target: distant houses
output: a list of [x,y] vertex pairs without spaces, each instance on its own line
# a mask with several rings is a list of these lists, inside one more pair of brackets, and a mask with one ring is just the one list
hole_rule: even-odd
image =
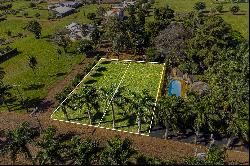
[[93,32],[95,28],[94,26],[89,24],[87,25],[82,25],[72,22],[72,23],[68,25],[65,27],[69,32],[69,38],[73,41],[83,39],[91,39],[90,36],[92,32]]
[[75,10],[74,8],[67,7],[63,7],[59,6],[61,7],[57,7],[51,10],[53,10],[56,14],[57,19],[59,17],[64,17],[72,14],[76,11]]
[[135,5],[136,1],[125,1],[119,4],[116,4],[112,6],[111,10],[107,11],[105,15],[107,17],[119,16],[118,17],[119,19],[123,19],[124,17],[124,12],[126,8],[130,5]]
[[55,12],[57,18],[64,17],[74,13],[75,12],[75,8],[79,7],[80,5],[81,7],[81,3],[69,1],[70,2],[66,2],[53,4],[48,5],[48,10],[50,10],[54,12]]
[[124,17],[124,9],[122,8],[112,8],[112,9],[106,12],[105,16],[108,17],[114,16],[118,16],[119,19],[123,19]]

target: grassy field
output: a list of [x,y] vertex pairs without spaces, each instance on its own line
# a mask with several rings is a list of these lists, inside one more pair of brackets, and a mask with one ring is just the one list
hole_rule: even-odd
[[[58,47],[50,42],[48,42],[46,36],[51,35],[72,22],[83,23],[90,23],[91,21],[86,18],[87,13],[96,11],[97,5],[87,5],[79,8],[79,12],[72,15],[52,21],[47,19],[48,10],[40,10],[46,15],[37,20],[42,26],[42,38],[37,40],[32,33],[30,33],[23,29],[26,25],[28,21],[35,19],[35,18],[18,17],[13,15],[8,15],[7,20],[0,22],[0,37],[4,37],[6,39],[13,39],[12,43],[1,47],[9,46],[15,48],[17,48],[20,53],[16,56],[0,64],[6,73],[3,82],[11,85],[15,84],[20,85],[19,90],[23,98],[32,102],[42,100],[47,94],[48,88],[56,82],[63,79],[67,73],[71,71],[73,67],[80,63],[86,57],[83,55],[76,55],[72,56],[64,53],[59,57],[56,51]],[[20,112],[24,111],[24,109],[20,108],[20,95],[15,87],[11,91],[13,100],[10,104],[13,110]],[[16,9],[31,10],[35,15],[37,9],[28,8],[27,5],[30,3],[26,1],[15,1],[12,8]],[[38,64],[34,74],[32,70],[28,65],[28,56],[33,56],[37,58]],[[23,33],[27,35],[22,38],[13,38],[19,33]],[[6,110],[6,107],[0,106],[0,111]],[[7,36],[7,30],[12,32],[11,36]],[[47,4],[45,2],[41,7],[47,8]],[[85,16],[82,14],[85,13]]]
[[[141,93],[143,89],[147,89],[150,93],[151,96],[156,97],[158,88],[160,81],[160,76],[162,69],[162,65],[156,64],[144,64],[133,62],[121,62],[113,61],[110,63],[101,63],[91,72],[89,76],[85,78],[80,88],[85,84],[91,85],[98,89],[102,87],[111,88],[113,83],[116,87],[119,83],[124,74],[124,78],[120,86],[125,88],[134,92]],[[126,131],[135,132],[137,131],[136,115],[130,111],[123,117],[123,110],[115,106],[115,113],[117,129],[126,130]],[[108,110],[100,126],[108,128],[112,128],[112,115],[110,105],[108,108],[106,104],[111,98],[111,95],[105,100],[100,102],[100,106],[101,106],[99,111],[93,111],[93,117],[92,121],[94,125],[98,125],[103,115],[104,110],[107,109]],[[75,111],[68,109],[69,116],[72,121],[88,124],[88,116],[85,109],[81,110]],[[59,107],[59,110],[53,114],[53,118],[58,119],[64,119],[64,116],[62,112]],[[147,133],[149,128],[149,122],[143,120],[142,127],[142,132]],[[106,69],[101,72],[97,70],[100,69]],[[114,91],[116,89],[111,89]],[[128,95],[126,91],[126,95]]]
[[[224,10],[222,14],[220,15],[227,23],[231,24],[234,29],[240,32],[241,32],[244,37],[248,37],[249,33],[248,28],[249,30],[249,6],[248,8],[249,3],[239,3],[240,11],[238,15],[234,15],[230,12],[230,8],[232,5],[231,3],[227,3],[222,6],[224,6]],[[166,5],[168,5],[177,12],[188,12],[194,10],[193,7],[195,3],[202,0],[156,0],[155,7],[162,7]],[[213,0],[204,0],[202,1],[206,3],[206,7],[207,6],[205,10],[209,10],[217,5],[213,3]],[[149,18],[152,19],[152,18],[153,17]]]

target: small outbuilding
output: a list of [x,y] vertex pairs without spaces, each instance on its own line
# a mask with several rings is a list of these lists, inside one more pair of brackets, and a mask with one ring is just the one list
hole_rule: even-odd
[[75,11],[75,9],[73,8],[67,7],[63,7],[59,6],[61,7],[57,7],[51,10],[55,12],[56,12],[56,17],[64,17],[74,13]]

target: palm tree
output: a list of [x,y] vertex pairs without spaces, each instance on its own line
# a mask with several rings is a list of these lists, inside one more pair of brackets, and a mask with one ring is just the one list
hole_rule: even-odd
[[196,145],[197,141],[201,127],[202,127],[206,124],[208,120],[207,119],[209,116],[211,110],[207,108],[209,108],[207,104],[207,98],[204,98],[200,97],[193,95],[195,96],[190,95],[188,101],[188,107],[191,111],[194,119],[193,124],[193,128],[195,132],[195,137],[194,141]]
[[115,136],[115,137],[109,140],[108,139],[108,144],[106,148],[102,152],[100,157],[101,165],[127,165],[128,163],[128,161],[133,154],[134,156],[135,151],[132,147],[132,142],[127,138],[126,137],[123,141],[119,136]]
[[10,97],[11,95],[12,94],[8,91],[12,88],[8,85],[4,85],[3,83],[0,83],[0,100],[1,100],[4,105],[5,103],[5,105],[10,113],[11,110],[6,100],[6,97]]
[[98,150],[98,142],[89,140],[83,141],[82,142],[79,136],[74,136],[70,141],[67,147],[66,148],[68,149],[65,158],[68,158],[70,162],[69,166],[70,165],[72,164],[75,165],[90,165],[92,164]]
[[[115,89],[116,89],[117,86],[113,84],[112,84],[110,88],[108,89],[103,88],[99,89],[101,90],[101,96],[103,96],[103,98],[108,99],[106,98],[110,96],[114,97],[110,100],[110,101],[112,112],[113,129],[117,128],[116,127],[115,120],[115,114],[114,105],[118,107],[119,108],[124,110],[124,105],[125,107],[126,100],[124,96],[125,91],[125,87],[119,87],[119,90],[118,88],[116,92],[115,90],[115,94],[113,94]],[[109,100],[105,100],[107,101]],[[107,103],[106,104],[107,106]]]
[[41,25],[37,21],[33,20],[34,21],[29,21],[26,27],[24,28],[31,32],[35,34],[35,38],[38,39],[40,38],[42,29]]
[[36,135],[37,137],[38,133],[38,132],[30,127],[30,124],[27,122],[23,122],[20,127],[13,131],[8,131],[7,135],[7,139],[6,143],[2,149],[1,148],[0,154],[4,154],[9,153],[11,157],[11,161],[12,160],[14,164],[16,160],[18,154],[24,154],[26,158],[30,160],[33,164],[34,165],[35,163],[33,159],[32,155],[27,145],[33,141]]
[[178,112],[177,112],[181,107],[180,103],[181,101],[178,97],[174,96],[170,97],[164,97],[160,99],[157,103],[156,107],[158,112],[158,119],[162,119],[163,123],[164,122],[166,129],[164,136],[165,139],[169,138],[168,137],[169,128],[172,127],[176,132],[177,128],[178,116]]
[[68,106],[69,108],[68,104],[67,100],[61,104],[61,109],[64,115],[64,120],[69,121],[69,117],[67,111]]
[[34,56],[30,56],[32,57],[29,57],[28,63],[30,68],[33,70],[33,71],[35,75],[35,68],[36,68],[38,63],[37,62],[36,58]]
[[151,96],[149,94],[147,90],[143,90],[142,93],[138,93],[132,92],[131,95],[132,98],[130,103],[129,103],[132,109],[133,109],[137,116],[138,128],[138,133],[142,133],[141,132],[142,119],[146,117],[149,113],[151,115],[153,114],[149,111],[152,111],[154,106],[154,98]]
[[93,109],[97,110],[99,109],[98,96],[99,98],[97,91],[94,87],[90,86],[83,86],[85,87],[81,87],[80,91],[77,93],[73,94],[72,98],[72,102],[75,102],[71,106],[74,110],[86,108],[88,113],[89,123],[90,124],[92,124],[92,117],[91,113]]
[[56,134],[56,128],[52,126],[49,126],[43,133],[42,140],[37,143],[37,145],[41,150],[37,153],[36,157],[35,157],[38,162],[40,165],[49,164],[53,165],[64,164],[63,162],[63,158],[62,154],[63,144],[61,140],[57,139]]

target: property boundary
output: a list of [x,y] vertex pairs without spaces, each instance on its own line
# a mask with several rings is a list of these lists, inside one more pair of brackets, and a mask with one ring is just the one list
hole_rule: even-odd
[[[84,80],[92,71],[96,66],[100,64],[100,61],[104,60],[119,61],[119,59],[114,59],[100,58],[100,59],[91,69],[88,73],[89,74],[85,75],[83,79],[78,84],[68,95],[59,105],[53,112],[50,117],[52,120],[57,121],[69,123],[81,125],[90,127],[94,127],[103,129],[116,131],[121,132],[129,133],[139,135],[145,136],[149,136],[149,134],[138,133],[134,132],[131,132],[124,130],[113,129],[109,128],[101,127],[100,124],[102,120],[101,120],[97,126],[85,124],[77,122],[73,122],[62,120],[57,119],[53,118],[53,115],[62,105],[74,92],[80,85]],[[145,61],[126,60],[125,60],[120,60],[125,62],[131,62],[146,63]],[[110,99],[109,103],[109,105],[112,100],[114,96],[114,95],[118,89],[123,80],[122,78],[114,93],[112,98]],[[161,64],[158,62],[149,62],[147,63],[155,64]],[[159,86],[158,88],[156,99],[157,102],[157,99],[159,91]],[[160,85],[161,83],[163,71],[162,72],[160,81]],[[129,68],[127,68],[123,76],[124,77],[128,69]],[[150,123],[150,128],[149,132],[150,134],[151,126],[152,126]],[[163,64],[163,68],[164,70],[165,63]],[[104,113],[105,114],[106,112],[106,108]],[[130,63],[129,64],[128,66],[130,66]],[[154,116],[154,111],[153,114]],[[152,124],[152,121],[151,122]]]
[[[160,81],[158,88],[155,102],[155,106],[156,106],[156,103],[159,97],[159,93],[162,92],[160,90],[162,87],[164,77],[165,73],[165,65],[166,65],[164,62],[162,71]],[[153,113],[150,124],[149,133],[150,134],[152,127],[153,122],[155,114],[154,111],[155,113],[155,108],[153,109]]]

